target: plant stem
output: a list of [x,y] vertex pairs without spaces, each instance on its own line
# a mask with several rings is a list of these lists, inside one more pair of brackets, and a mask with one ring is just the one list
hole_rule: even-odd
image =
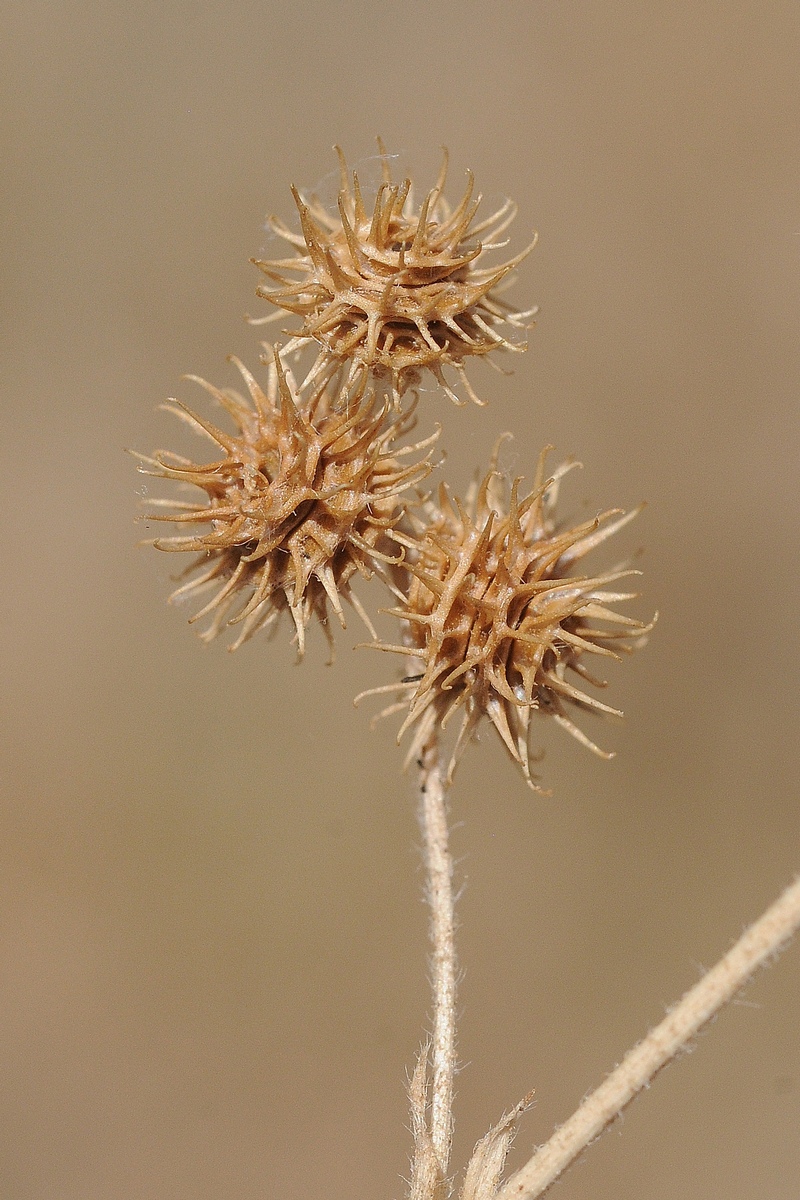
[[758,968],[774,958],[800,926],[800,880],[799,876],[777,900],[742,936],[728,952],[681,1000],[646,1038],[630,1051],[617,1068],[581,1105],[573,1115],[498,1192],[495,1200],[535,1200],[543,1194],[589,1143],[608,1127],[640,1090],[649,1084],[656,1073],[680,1052],[697,1033],[744,985]]
[[431,912],[430,933],[432,948],[431,964],[434,1007],[432,1045],[432,1086],[430,1120],[431,1140],[443,1179],[447,1174],[452,1138],[452,1108],[455,1053],[456,962],[454,936],[454,905],[452,883],[452,861],[449,849],[447,811],[438,743],[435,734],[425,747],[419,761],[420,821],[423,836],[427,897]]

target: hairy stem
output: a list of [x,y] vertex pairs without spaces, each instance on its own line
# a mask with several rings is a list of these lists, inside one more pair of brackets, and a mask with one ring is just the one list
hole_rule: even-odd
[[455,1051],[456,962],[454,936],[454,904],[452,882],[452,862],[448,842],[447,812],[438,744],[435,735],[424,749],[419,761],[420,821],[423,836],[427,896],[431,915],[430,932],[432,947],[431,965],[434,1006],[432,1044],[432,1083],[430,1117],[431,1139],[442,1177],[447,1174],[452,1138],[452,1109]]
[[775,956],[800,927],[800,880],[799,876],[777,900],[742,936],[721,960],[693,987],[644,1040],[631,1050],[614,1072],[585,1100],[574,1114],[498,1192],[496,1200],[534,1200],[542,1195],[589,1143],[608,1127],[640,1090],[649,1084],[656,1073],[679,1053],[702,1027],[742,988],[756,970]]

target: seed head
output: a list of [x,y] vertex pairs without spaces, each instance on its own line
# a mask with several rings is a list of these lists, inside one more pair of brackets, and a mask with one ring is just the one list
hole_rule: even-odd
[[[170,522],[188,531],[151,542],[159,550],[200,554],[183,574],[190,577],[169,599],[212,591],[212,598],[190,620],[212,617],[203,639],[212,640],[226,624],[241,626],[232,650],[288,609],[295,623],[299,657],[303,656],[306,626],[316,615],[330,643],[328,603],[345,626],[341,597],[350,602],[375,636],[368,618],[349,584],[355,572],[367,578],[401,558],[386,537],[405,514],[399,495],[429,474],[430,439],[395,451],[394,442],[414,424],[413,413],[387,421],[387,404],[377,401],[364,372],[344,387],[321,387],[302,405],[293,382],[275,353],[266,392],[242,363],[232,357],[247,387],[250,400],[191,375],[233,419],[237,431],[230,435],[175,400],[164,406],[211,440],[221,455],[204,464],[162,450],[141,460],[143,473],[171,480],[206,493],[202,498],[156,500],[159,510],[145,519]],[[417,461],[404,466],[403,458],[427,450]]]
[[553,514],[560,479],[575,463],[565,463],[545,480],[546,449],[540,456],[534,489],[520,500],[518,479],[509,487],[496,468],[497,449],[491,470],[463,506],[441,486],[438,504],[427,503],[423,516],[411,516],[412,538],[397,530],[391,535],[409,551],[403,568],[409,579],[403,605],[391,611],[404,620],[405,644],[378,646],[419,662],[419,674],[411,668],[401,684],[374,691],[399,691],[404,698],[381,714],[408,709],[397,740],[409,729],[414,729],[407,760],[416,757],[435,731],[461,709],[462,721],[449,767],[448,780],[482,717],[488,717],[530,785],[541,792],[531,775],[528,736],[532,712],[549,716],[600,757],[609,758],[569,719],[568,705],[596,713],[622,715],[571,683],[569,672],[597,687],[606,686],[584,666],[588,654],[616,658],[639,645],[650,627],[614,611],[607,605],[634,598],[634,594],[605,590],[618,579],[638,572],[618,568],[594,577],[570,574],[580,559],[637,515],[613,510],[571,528],[559,528]]
[[526,327],[535,309],[520,313],[500,297],[504,280],[533,247],[535,240],[522,252],[498,265],[486,266],[485,254],[508,244],[494,240],[511,224],[517,208],[509,199],[491,216],[473,225],[480,198],[473,198],[474,180],[470,171],[464,195],[453,209],[443,196],[448,162],[446,151],[438,180],[417,212],[411,199],[411,180],[393,184],[385,149],[379,139],[384,174],[370,213],[366,208],[357,172],[350,177],[343,154],[337,146],[342,174],[336,214],[330,214],[316,196],[305,197],[292,187],[302,230],[296,234],[272,216],[270,228],[294,248],[294,257],[253,261],[278,288],[259,288],[258,295],[303,319],[291,349],[312,338],[322,347],[316,370],[324,372],[331,360],[348,360],[390,377],[396,402],[427,368],[454,401],[461,402],[443,375],[443,367],[452,367],[472,400],[480,403],[465,375],[464,361],[473,356],[484,356],[497,349],[524,350],[526,346],[510,340],[510,331]]

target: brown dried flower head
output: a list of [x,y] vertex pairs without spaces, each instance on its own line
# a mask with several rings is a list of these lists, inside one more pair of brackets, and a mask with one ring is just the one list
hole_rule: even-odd
[[[306,626],[316,614],[329,641],[328,603],[345,626],[341,598],[350,602],[375,636],[371,623],[349,584],[354,572],[368,578],[399,558],[386,536],[404,517],[400,494],[430,473],[429,451],[434,438],[395,450],[395,441],[414,424],[413,413],[387,421],[387,408],[367,386],[367,372],[340,388],[322,386],[302,405],[291,376],[286,373],[276,351],[266,391],[238,359],[232,358],[247,386],[249,401],[235,391],[219,389],[195,376],[188,376],[207,390],[234,421],[237,431],[230,435],[175,400],[164,406],[210,439],[222,454],[201,464],[162,450],[150,458],[139,456],[143,473],[172,480],[205,493],[202,499],[164,499],[151,502],[160,509],[146,518],[174,523],[186,531],[151,542],[159,550],[200,554],[183,575],[190,576],[169,599],[212,593],[210,600],[190,619],[212,618],[202,638],[212,640],[226,624],[241,626],[232,650],[289,609],[295,624],[299,656],[303,656]],[[424,455],[409,465],[402,460],[420,451]]]
[[424,520],[412,515],[413,538],[395,530],[393,536],[410,551],[403,567],[410,578],[403,606],[390,611],[404,620],[405,644],[378,646],[420,662],[420,673],[410,673],[399,685],[375,689],[371,693],[399,691],[405,696],[379,716],[408,709],[399,736],[414,728],[407,761],[417,756],[438,728],[460,710],[463,718],[449,766],[448,781],[482,717],[488,717],[531,786],[541,792],[531,775],[528,738],[531,713],[547,715],[601,757],[608,758],[570,719],[567,706],[594,713],[622,715],[575,685],[568,676],[570,672],[595,687],[605,687],[585,666],[587,656],[615,657],[638,646],[650,627],[611,609],[608,605],[634,598],[635,594],[605,590],[621,578],[638,572],[618,568],[597,576],[572,575],[576,563],[638,514],[613,510],[571,528],[559,528],[554,517],[559,481],[574,463],[563,464],[545,480],[546,449],[540,456],[534,488],[523,500],[518,497],[519,479],[509,487],[496,468],[498,444],[490,472],[463,506],[441,486],[438,505],[428,502]]
[[453,367],[469,397],[480,403],[465,374],[464,361],[472,356],[484,356],[497,349],[524,350],[525,346],[510,339],[511,331],[527,327],[535,309],[520,313],[500,297],[504,280],[532,249],[536,239],[522,252],[498,265],[486,266],[485,254],[508,244],[494,240],[511,224],[517,208],[509,199],[491,216],[473,225],[480,198],[473,198],[474,180],[470,171],[464,196],[453,209],[443,196],[448,162],[446,151],[438,180],[416,211],[411,198],[411,180],[393,184],[386,151],[379,139],[384,179],[368,212],[357,173],[351,178],[339,147],[341,178],[337,212],[331,215],[316,196],[304,197],[293,187],[302,233],[295,233],[274,217],[270,218],[271,229],[295,249],[292,258],[253,261],[278,288],[260,288],[258,294],[280,308],[303,318],[291,349],[313,338],[322,348],[316,371],[324,371],[330,360],[348,360],[390,377],[396,401],[428,368],[451,399],[461,402],[443,374],[443,367]]

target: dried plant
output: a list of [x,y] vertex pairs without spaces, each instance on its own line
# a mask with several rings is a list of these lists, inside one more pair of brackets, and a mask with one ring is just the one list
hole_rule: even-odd
[[[368,214],[357,173],[350,178],[341,154],[341,185],[336,213],[294,190],[301,223],[297,233],[272,218],[271,227],[294,248],[293,258],[258,263],[279,288],[260,294],[304,322],[290,344],[268,356],[265,387],[235,358],[249,397],[197,380],[234,422],[231,434],[173,400],[166,407],[215,444],[215,458],[203,464],[164,450],[140,459],[143,472],[179,484],[186,496],[157,499],[148,519],[175,524],[182,532],[152,540],[159,550],[196,553],[175,596],[212,594],[193,620],[211,617],[204,637],[212,638],[227,624],[240,626],[236,646],[289,609],[301,658],[307,626],[315,615],[328,638],[328,605],[344,625],[343,599],[354,606],[375,636],[368,616],[350,587],[354,574],[380,581],[396,604],[390,612],[400,624],[399,641],[378,646],[403,655],[409,665],[403,679],[371,690],[402,696],[385,711],[406,711],[401,733],[413,729],[409,757],[416,760],[432,943],[433,1026],[409,1085],[414,1150],[408,1200],[449,1200],[456,1190],[450,1171],[456,1043],[455,915],[446,794],[456,762],[486,716],[533,788],[528,738],[532,713],[549,716],[600,756],[609,758],[573,723],[569,710],[620,715],[582,688],[603,686],[586,661],[634,649],[651,628],[611,607],[635,595],[607,589],[632,572],[625,564],[592,575],[576,573],[583,559],[637,514],[612,510],[572,526],[556,517],[557,491],[571,461],[546,475],[546,449],[538,459],[532,491],[520,498],[520,479],[508,482],[498,469],[498,444],[488,473],[461,504],[442,484],[436,501],[416,491],[430,471],[434,436],[397,448],[414,423],[415,390],[423,370],[432,372],[444,392],[456,398],[442,371],[452,367],[475,399],[464,372],[466,359],[521,347],[507,335],[528,319],[499,298],[500,290],[529,249],[496,267],[482,266],[483,258],[514,217],[512,202],[476,226],[471,174],[464,197],[452,210],[443,198],[447,163],[417,212],[408,180],[394,185],[382,144],[383,180]],[[510,1180],[502,1182],[505,1156],[528,1095],[480,1140],[462,1178],[460,1200],[535,1200],[651,1079],[800,927],[799,878]],[[299,384],[284,364],[309,340],[319,344],[318,357]],[[458,710],[463,718],[446,774],[440,759],[441,730]]]
[[507,200],[493,215],[473,225],[480,198],[473,198],[474,180],[470,171],[462,200],[452,209],[444,195],[448,163],[446,151],[439,178],[417,211],[413,206],[411,180],[393,184],[387,152],[379,140],[384,176],[371,209],[366,208],[357,172],[350,176],[340,149],[341,182],[336,213],[330,213],[315,195],[304,199],[296,188],[291,188],[300,217],[301,233],[294,232],[275,217],[270,218],[270,228],[294,249],[293,257],[253,261],[278,288],[260,288],[257,294],[304,321],[294,333],[298,342],[314,339],[322,348],[317,373],[344,361],[390,376],[396,400],[419,381],[421,368],[432,372],[445,393],[459,402],[441,368],[453,367],[469,397],[480,403],[466,376],[464,361],[470,357],[487,355],[500,348],[517,352],[526,349],[508,334],[525,327],[536,309],[519,312],[500,297],[502,284],[536,243],[501,264],[485,266],[485,256],[508,243],[495,241],[513,221],[517,206]]
[[545,479],[546,448],[540,456],[533,491],[520,501],[517,480],[510,486],[497,468],[497,451],[490,471],[463,506],[441,485],[438,505],[428,501],[423,517],[411,516],[412,538],[396,529],[391,536],[410,551],[404,565],[410,578],[401,607],[390,610],[404,621],[406,633],[402,646],[378,643],[378,648],[418,660],[422,674],[411,674],[397,686],[406,697],[383,712],[384,716],[407,706],[408,712],[397,739],[414,727],[407,762],[412,761],[458,710],[463,717],[446,778],[451,782],[456,764],[483,717],[488,717],[531,787],[541,791],[530,772],[529,731],[532,712],[548,716],[603,759],[613,757],[594,744],[568,717],[565,705],[615,717],[623,714],[576,687],[566,675],[570,671],[597,688],[607,686],[589,671],[584,660],[589,655],[615,658],[641,644],[650,627],[612,610],[608,605],[636,598],[634,593],[607,592],[606,587],[635,572],[619,568],[595,577],[571,574],[577,563],[635,516],[611,511],[573,527],[559,527],[554,514],[560,478],[576,463],[565,463]]
[[[188,569],[189,579],[173,593],[172,599],[213,591],[212,597],[191,620],[212,617],[203,638],[212,640],[226,624],[241,626],[233,649],[289,609],[295,624],[299,656],[303,656],[306,626],[315,615],[329,640],[328,603],[344,626],[341,597],[354,606],[374,636],[371,622],[349,583],[355,572],[368,579],[394,560],[386,535],[403,520],[402,493],[429,474],[431,438],[396,450],[395,443],[414,424],[411,412],[387,421],[386,403],[377,401],[364,370],[339,391],[323,385],[302,404],[275,352],[266,392],[242,363],[233,358],[248,388],[250,400],[195,378],[233,419],[237,432],[227,433],[174,400],[164,407],[210,439],[224,456],[199,464],[166,450],[142,460],[144,473],[174,481],[205,493],[203,499],[166,498],[153,502],[158,508],[147,519],[175,524],[188,531],[152,540],[158,550],[200,554]],[[425,451],[424,456],[407,465],[402,460]]]

